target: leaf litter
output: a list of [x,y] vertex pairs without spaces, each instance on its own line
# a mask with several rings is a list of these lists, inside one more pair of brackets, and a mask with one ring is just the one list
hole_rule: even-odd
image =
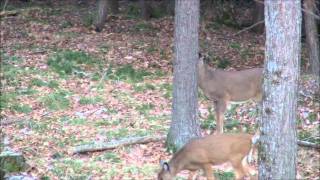
[[[83,27],[83,12],[93,11],[94,3],[87,7],[77,7],[73,5],[64,6],[61,2],[54,2],[51,7],[40,8],[34,7],[25,8],[18,16],[3,19],[1,23],[4,28],[1,32],[2,52],[10,57],[18,57],[23,60],[14,64],[23,74],[14,74],[18,84],[11,84],[6,80],[1,90],[4,95],[14,94],[16,100],[7,101],[9,107],[2,109],[1,114],[2,119],[18,121],[13,124],[2,126],[2,132],[9,138],[10,146],[15,150],[22,152],[28,160],[30,167],[27,173],[37,178],[64,179],[76,178],[83,179],[154,179],[159,168],[159,159],[169,160],[171,155],[165,151],[164,141],[118,148],[111,151],[72,155],[71,150],[74,146],[95,141],[106,141],[136,135],[152,135],[165,134],[168,130],[170,123],[171,106],[170,87],[166,85],[172,83],[172,77],[173,17],[167,17],[156,19],[152,19],[148,22],[137,19],[128,19],[123,15],[110,17],[102,32],[98,33],[94,32],[91,27]],[[217,67],[222,60],[230,62],[226,69],[244,69],[254,67],[262,67],[264,58],[264,36],[246,32],[238,36],[233,36],[237,30],[224,26],[218,29],[212,29],[208,27],[206,22],[202,22],[200,36],[201,50],[210,54],[212,59],[212,65]],[[320,120],[319,101],[319,90],[312,78],[301,78],[299,94],[298,119],[298,134],[303,138],[317,141]],[[80,51],[90,54],[101,61],[102,69],[96,67],[84,70],[90,75],[84,77],[73,75],[62,77],[51,69],[47,64],[48,57],[60,50]],[[298,177],[306,179],[316,179],[320,176],[319,167],[319,151],[311,149],[299,147],[298,156]],[[103,75],[112,63],[114,69],[129,64],[135,69],[145,69],[154,75],[144,77],[142,81],[137,83],[119,79],[113,79],[108,75],[103,80]],[[241,131],[241,125],[254,126],[256,117],[255,110],[257,104],[251,103],[236,106],[232,112],[228,112],[227,119],[240,121],[240,125],[233,127],[227,131]],[[56,99],[51,99],[47,102],[55,101],[59,104],[59,92],[64,92],[66,97],[70,102],[65,109],[50,110],[42,99],[58,93]],[[200,121],[204,122],[209,118],[211,105],[207,99],[200,97],[199,102]],[[46,85],[42,86],[31,86],[31,81],[36,78],[46,82],[53,80],[58,82],[58,88],[52,88]],[[21,113],[11,108],[14,102],[27,105],[33,109],[30,113]],[[217,169],[230,171],[230,165],[217,166]],[[18,92],[32,89],[36,93],[25,95]],[[99,75],[98,80],[92,80],[92,76],[97,71]],[[187,178],[186,172],[182,172],[178,176]],[[71,26],[62,28],[62,21]],[[203,134],[208,134],[209,130],[203,129]],[[87,99],[86,103],[80,103],[81,99]],[[165,75],[156,76],[157,72],[161,72]],[[7,78],[1,70],[1,77]]]

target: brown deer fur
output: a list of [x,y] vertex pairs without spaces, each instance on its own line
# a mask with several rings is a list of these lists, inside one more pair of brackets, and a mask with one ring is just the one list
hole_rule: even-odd
[[228,102],[237,102],[246,101],[252,99],[258,101],[262,100],[262,90],[263,68],[255,68],[239,71],[227,71],[216,69],[210,68],[204,62],[202,57],[198,64],[198,84],[201,89],[205,95],[212,101],[215,107],[215,112],[217,123],[217,127],[218,133],[223,133],[224,115]]
[[178,173],[183,170],[187,170],[191,171],[189,178],[191,180],[197,169],[202,169],[205,173],[208,180],[213,180],[214,178],[212,169],[212,165],[218,165],[227,162],[231,163],[235,171],[236,179],[242,179],[246,175],[250,175],[250,168],[247,163],[246,158],[250,151],[252,147],[252,135],[248,134],[218,134],[216,135],[210,135],[203,138],[195,139],[186,144],[182,149],[175,153],[171,160],[167,163],[162,164],[162,168],[158,175],[158,180],[172,180],[174,176]]

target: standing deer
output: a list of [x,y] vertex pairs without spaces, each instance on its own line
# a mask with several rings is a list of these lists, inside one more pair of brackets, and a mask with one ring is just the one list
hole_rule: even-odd
[[230,162],[232,166],[235,171],[236,179],[242,179],[245,175],[249,176],[255,173],[249,166],[247,162],[248,158],[253,154],[251,154],[256,143],[255,136],[248,134],[241,133],[239,134],[225,134],[211,135],[201,138],[192,140],[188,143],[176,153],[173,156],[169,162],[162,163],[162,168],[158,175],[158,180],[173,180],[174,176],[178,173],[183,170],[187,170],[191,171],[188,179],[191,180],[195,174],[198,169],[202,169],[205,173],[208,180],[214,180],[212,165],[218,165],[223,163]]
[[200,54],[200,59],[198,63],[198,85],[202,90],[206,97],[208,97],[213,103],[215,107],[215,114],[217,123],[217,127],[218,133],[223,133],[224,115],[227,106],[229,102],[237,102],[246,101],[250,99],[257,101],[261,101],[262,97],[262,88],[263,72],[263,68],[255,68],[239,71],[227,71],[216,69],[211,68],[204,63],[204,58]]

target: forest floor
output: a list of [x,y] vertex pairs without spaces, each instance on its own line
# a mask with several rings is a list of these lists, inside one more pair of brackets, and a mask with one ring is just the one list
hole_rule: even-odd
[[[172,80],[173,17],[165,17],[144,21],[138,18],[137,9],[134,4],[122,9],[120,15],[110,16],[102,32],[97,33],[93,30],[94,6],[85,7],[58,1],[50,6],[38,4],[8,4],[7,10],[18,11],[18,15],[1,18],[1,132],[14,150],[22,152],[30,166],[25,173],[31,176],[43,179],[155,179],[159,166],[159,160],[169,160],[172,155],[165,150],[164,141],[122,147],[112,150],[82,154],[73,154],[72,150],[78,145],[94,142],[102,142],[136,136],[151,136],[166,135],[169,127],[171,118]],[[244,32],[234,37],[239,30],[215,22],[201,21],[200,50],[209,54],[212,59],[212,65],[230,70],[262,67],[264,58],[264,36],[249,32]],[[302,140],[319,143],[319,96],[317,87],[312,77],[302,74],[299,89],[297,117],[298,137]],[[226,132],[253,132],[257,117],[256,104],[248,103],[240,105],[232,106],[226,115]],[[320,175],[320,152],[314,149],[299,147],[298,156],[298,179],[318,179]],[[199,104],[200,122],[204,134],[208,134],[215,124],[210,103],[200,92]],[[228,164],[217,168],[214,174],[222,179],[230,179],[234,176]],[[186,173],[182,172],[178,179],[186,179]]]

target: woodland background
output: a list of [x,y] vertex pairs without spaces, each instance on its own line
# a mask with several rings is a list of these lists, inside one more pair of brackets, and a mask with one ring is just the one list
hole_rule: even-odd
[[[19,174],[30,178],[53,179],[154,179],[159,167],[159,159],[168,159],[172,155],[166,151],[163,141],[121,147],[111,150],[81,154],[73,154],[74,146],[95,142],[103,142],[137,136],[162,136],[166,134],[170,125],[172,94],[173,22],[172,9],[161,0],[150,1],[143,7],[140,1],[119,1],[119,11],[107,11],[106,23],[100,26],[96,24],[97,12],[97,1],[62,1],[24,1],[12,0],[7,3],[5,9],[7,14],[1,16],[1,136],[5,146],[23,154],[28,164]],[[252,29],[240,31],[259,21],[259,9],[253,1],[216,1],[202,0],[201,5],[200,38],[200,50],[210,56],[212,66],[231,70],[239,70],[254,67],[263,67],[265,35],[262,28],[258,26]],[[320,120],[319,103],[320,96],[317,82],[314,77],[308,73],[312,68],[305,43],[303,42],[298,105],[298,139],[320,144],[319,125]],[[253,102],[240,105],[233,105],[226,115],[226,132],[253,132],[257,115],[256,106]],[[320,152],[313,148],[299,147],[298,156],[298,176],[302,179],[317,179],[320,175]],[[199,103],[200,119],[203,134],[208,134],[210,129],[216,127],[211,103],[200,93]],[[233,175],[229,165],[219,166],[215,174],[224,179],[232,179]],[[1,1],[2,10],[6,1]],[[185,178],[183,172],[179,178]]]

